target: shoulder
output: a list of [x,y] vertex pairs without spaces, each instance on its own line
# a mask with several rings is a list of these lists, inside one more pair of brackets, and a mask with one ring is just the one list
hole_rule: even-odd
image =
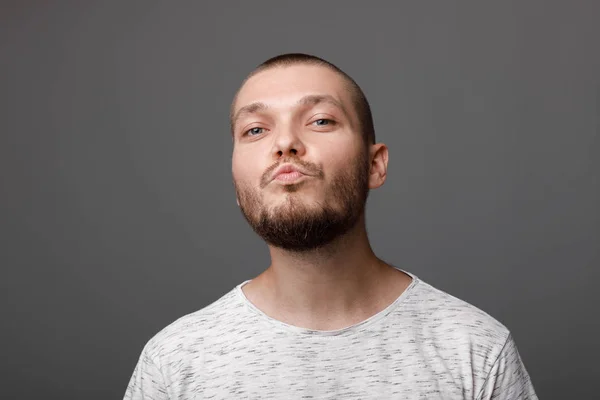
[[406,308],[410,313],[409,323],[415,340],[419,345],[421,352],[427,355],[432,363],[437,359],[443,365],[455,365],[460,367],[451,371],[455,379],[461,380],[465,377],[460,374],[467,370],[475,393],[479,393],[501,355],[509,349],[512,342],[510,331],[506,326],[490,315],[477,307],[465,301],[434,287],[426,282],[418,280],[406,300]]
[[407,299],[414,314],[416,323],[423,328],[434,333],[434,336],[457,342],[463,342],[475,347],[482,347],[494,353],[500,351],[510,337],[510,331],[506,326],[484,311],[469,303],[437,288],[423,281],[419,280],[415,286],[413,293]]
[[162,359],[183,353],[196,353],[204,348],[204,340],[208,337],[222,334],[232,328],[226,325],[233,324],[237,319],[232,317],[240,311],[241,303],[237,301],[235,290],[231,290],[212,303],[194,312],[185,315],[175,320],[153,335],[144,348],[144,352],[151,360]]

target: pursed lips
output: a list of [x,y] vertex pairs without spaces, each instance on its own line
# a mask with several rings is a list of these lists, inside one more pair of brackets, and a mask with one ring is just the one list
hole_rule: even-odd
[[307,175],[304,171],[292,165],[284,165],[277,169],[273,176],[272,180],[279,180],[288,181],[297,179],[302,176]]

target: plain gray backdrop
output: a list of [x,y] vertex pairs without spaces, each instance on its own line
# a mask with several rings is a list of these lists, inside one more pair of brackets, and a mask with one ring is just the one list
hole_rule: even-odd
[[0,191],[2,398],[121,399],[143,345],[165,325],[218,299],[237,284],[262,272],[270,264],[266,245],[249,229],[236,204],[232,182],[228,106],[243,77],[265,59],[284,52],[307,52],[332,61],[356,79],[372,105],[378,142],[387,143],[390,153],[387,183],[371,193],[367,207],[368,229],[374,250],[381,258],[488,312],[512,331],[540,399],[598,399],[600,236],[599,212],[600,8],[596,1],[417,1],[395,2],[303,1],[195,2],[121,1],[2,1],[0,14],[1,88]]

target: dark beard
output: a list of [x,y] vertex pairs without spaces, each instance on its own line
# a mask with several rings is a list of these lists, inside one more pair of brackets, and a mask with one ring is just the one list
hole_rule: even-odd
[[[292,197],[288,198],[286,204],[276,208],[270,212],[264,208],[260,202],[260,196],[250,190],[240,190],[234,182],[242,213],[254,231],[270,245],[283,249],[296,252],[304,252],[321,248],[342,236],[355,226],[364,211],[369,192],[368,184],[369,166],[367,155],[362,153],[360,158],[343,173],[335,178],[329,190],[333,198],[333,205],[326,203],[319,207],[306,207],[302,201]],[[296,185],[286,185],[285,190],[290,193],[300,190],[304,181]]]

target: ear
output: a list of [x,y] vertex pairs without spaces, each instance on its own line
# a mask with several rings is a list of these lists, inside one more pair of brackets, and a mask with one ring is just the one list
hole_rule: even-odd
[[388,162],[388,149],[386,145],[382,143],[371,145],[369,155],[370,159],[369,186],[370,189],[375,189],[383,185],[386,179]]

